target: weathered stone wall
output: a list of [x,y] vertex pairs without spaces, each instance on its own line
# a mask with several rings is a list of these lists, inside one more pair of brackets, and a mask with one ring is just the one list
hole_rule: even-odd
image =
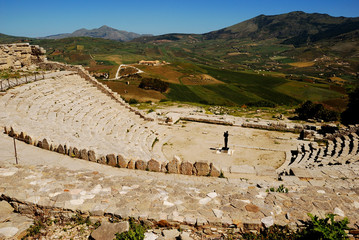
[[30,136],[23,132],[19,133],[14,130],[13,127],[4,127],[4,133],[9,135],[11,137],[37,147],[48,150],[67,155],[71,157],[99,163],[121,168],[144,170],[154,172],[159,172],[180,174],[189,175],[219,177],[221,173],[213,164],[209,164],[205,162],[196,162],[193,164],[187,161],[182,162],[176,157],[170,162],[161,164],[157,161],[153,159],[147,161],[140,160],[126,159],[121,155],[109,154],[96,158],[96,154],[94,151],[60,144],[57,146],[53,145],[45,138],[41,140],[36,140]]
[[0,69],[5,69],[12,68],[17,69],[21,68],[25,66],[27,67],[40,62],[46,61],[45,55],[46,51],[42,48],[36,45],[31,45],[28,43],[19,43],[15,44],[4,44],[0,45]]

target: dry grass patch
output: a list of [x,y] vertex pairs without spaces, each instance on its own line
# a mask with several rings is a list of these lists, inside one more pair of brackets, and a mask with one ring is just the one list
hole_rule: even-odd
[[343,84],[347,81],[346,80],[339,77],[330,77],[331,80],[336,83]]
[[152,102],[156,102],[166,98],[164,95],[157,91],[151,90],[145,90],[140,88],[139,89],[137,84],[132,84],[128,85],[123,82],[115,81],[103,81],[103,83],[107,85],[109,87],[114,91],[118,93],[124,98],[128,101],[130,99],[135,99],[141,102],[152,101]]
[[228,56],[232,56],[243,55],[249,55],[249,53],[234,52],[227,53]]
[[153,66],[138,65],[134,65],[149,75],[156,78],[159,78],[164,81],[171,83],[180,84],[180,80],[179,80],[184,74],[180,72],[176,71],[176,70],[173,66],[169,65]]
[[314,65],[316,63],[314,62],[296,62],[292,63],[289,63],[289,65],[296,67],[302,68],[306,67],[310,67]]
[[185,85],[200,85],[217,84],[222,84],[223,82],[218,80],[207,74],[201,74],[199,75],[194,75],[187,77],[183,77],[181,80],[181,82]]

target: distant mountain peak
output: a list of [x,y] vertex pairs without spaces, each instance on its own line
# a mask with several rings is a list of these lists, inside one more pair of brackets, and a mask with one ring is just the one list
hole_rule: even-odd
[[106,25],[103,25],[99,28],[97,29],[115,29]]
[[89,30],[85,28],[82,28],[77,30],[72,33],[59,34],[48,36],[43,38],[48,39],[58,39],[72,37],[86,37],[101,38],[120,41],[129,41],[135,38],[137,38],[143,36],[143,35],[131,32],[124,31],[113,28],[106,25],[101,26],[101,27]]

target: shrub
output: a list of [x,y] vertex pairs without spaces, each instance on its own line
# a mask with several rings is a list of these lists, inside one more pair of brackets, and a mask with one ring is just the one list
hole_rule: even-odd
[[276,189],[273,187],[270,188],[265,191],[267,192],[275,192],[288,193],[288,188],[285,188],[283,184],[282,184]]
[[325,121],[337,121],[339,118],[339,113],[329,110],[325,109],[323,105],[321,104],[315,104],[310,101],[306,101],[306,102],[302,104],[299,108],[295,109],[295,113],[297,113],[299,118],[300,119],[304,120],[313,119],[321,119]]
[[144,234],[146,230],[142,225],[138,224],[136,224],[132,218],[130,218],[129,223],[130,223],[130,227],[129,231],[121,233],[121,234],[116,233],[116,240],[143,240],[144,238]]
[[129,104],[137,104],[138,102],[138,100],[130,98],[132,99],[129,100]]
[[341,120],[344,125],[354,124],[359,123],[359,111],[358,113],[359,105],[359,87],[357,87],[354,91],[349,94],[349,102],[347,108],[341,115]]
[[40,232],[40,230],[46,227],[42,221],[36,220],[33,225],[32,224],[28,230],[27,228],[27,233],[25,237],[32,237],[38,235]]
[[346,239],[346,234],[345,232],[348,228],[347,224],[349,223],[347,217],[340,221],[334,221],[335,214],[327,214],[325,218],[320,219],[316,216],[314,216],[308,212],[308,216],[312,219],[305,223],[305,227],[300,233],[300,239],[318,239],[333,240]]
[[251,233],[246,233],[242,234],[242,238],[248,240],[274,240],[272,239],[279,240],[291,240],[298,239],[298,234],[290,229],[287,224],[286,226],[273,225],[268,228],[265,228],[260,231],[261,232],[257,234]]
[[150,89],[158,91],[162,92],[160,93],[167,91],[167,90],[169,87],[169,83],[163,81],[159,79],[149,78],[143,78],[141,81],[140,85],[139,83],[139,88],[146,89]]
[[288,239],[297,240],[334,240],[347,239],[345,232],[348,228],[347,224],[349,223],[347,217],[340,221],[335,221],[334,218],[335,214],[329,214],[323,219],[319,219],[318,217],[308,213],[311,219],[305,222],[304,223],[304,228],[294,231],[289,228],[288,225],[284,226],[274,225],[268,228],[261,229],[259,233],[242,233],[242,239],[251,240],[273,240],[271,239],[282,240]]

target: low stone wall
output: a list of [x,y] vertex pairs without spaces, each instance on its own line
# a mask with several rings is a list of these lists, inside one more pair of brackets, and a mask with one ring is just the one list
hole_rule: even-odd
[[243,122],[242,127],[251,128],[262,129],[266,130],[281,131],[297,133],[299,133],[305,128],[301,125],[296,125],[293,127],[289,127],[284,123],[278,123],[264,124],[248,123],[244,123]]
[[0,69],[4,69],[13,68],[17,69],[44,61],[46,60],[45,54],[46,52],[44,49],[36,45],[31,45],[28,43],[19,43],[15,44],[0,44]]
[[133,169],[157,172],[180,174],[202,176],[220,177],[220,171],[211,163],[209,164],[205,162],[196,162],[193,164],[187,161],[182,162],[176,158],[169,162],[160,164],[159,162],[153,159],[146,161],[141,160],[125,159],[122,155],[108,154],[105,156],[95,157],[97,156],[94,151],[60,144],[58,146],[54,146],[45,138],[42,140],[35,140],[30,136],[23,132],[19,133],[15,131],[12,127],[4,127],[4,133],[9,135],[11,137],[29,144],[43,149],[52,151],[72,157],[89,161],[121,168]]
[[225,120],[214,119],[206,118],[201,118],[185,116],[184,117],[180,117],[181,120],[191,121],[198,122],[213,124],[224,125],[233,126],[233,122]]

